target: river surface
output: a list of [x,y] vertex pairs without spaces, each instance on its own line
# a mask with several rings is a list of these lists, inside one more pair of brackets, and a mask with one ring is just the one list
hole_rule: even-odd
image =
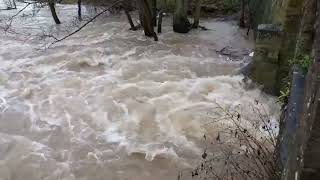
[[[276,118],[279,111],[275,98],[264,94],[259,89],[246,87],[243,76],[237,73],[246,62],[246,58],[235,61],[226,56],[219,55],[216,51],[228,46],[238,49],[252,49],[252,43],[238,28],[235,23],[218,21],[213,19],[203,19],[201,24],[212,30],[207,31],[193,30],[187,34],[177,34],[172,32],[171,17],[165,18],[163,30],[158,42],[146,38],[141,31],[129,31],[129,26],[123,14],[104,16],[98,19],[78,33],[66,40],[46,48],[52,39],[43,37],[51,32],[60,38],[76,24],[76,6],[58,5],[57,10],[62,22],[60,26],[55,25],[46,7],[37,12],[33,11],[31,7],[15,18],[8,33],[0,32],[0,180],[153,180],[176,179],[179,171],[192,168],[200,161],[203,150],[203,135],[217,131],[214,126],[207,125],[212,115],[218,113],[214,107],[218,104],[226,108],[236,109],[251,119],[251,105],[256,101],[261,102],[270,116]],[[16,10],[0,12],[1,18],[15,14]],[[18,4],[20,8],[24,5]]]

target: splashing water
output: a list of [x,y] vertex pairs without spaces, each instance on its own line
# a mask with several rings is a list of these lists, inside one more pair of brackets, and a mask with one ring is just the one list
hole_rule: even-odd
[[[163,34],[159,35],[160,42],[155,42],[144,37],[141,31],[131,32],[123,14],[101,18],[71,38],[44,51],[37,50],[43,46],[35,35],[50,25],[61,32],[63,27],[55,27],[47,9],[42,9],[35,17],[15,20],[12,28],[20,32],[27,32],[29,36],[0,34],[0,180],[59,180],[140,179],[176,179],[179,170],[190,168],[200,159],[203,146],[201,142],[203,134],[217,130],[203,126],[210,121],[209,116],[218,112],[214,107],[217,102],[223,107],[236,109],[250,117],[250,106],[255,100],[259,100],[273,117],[278,117],[278,107],[275,103],[275,99],[264,94],[257,89],[246,89],[241,75],[234,75],[245,61],[233,62],[215,52],[226,46],[241,48],[252,48],[250,42],[246,40],[236,26],[228,22],[219,22],[212,20],[203,20],[203,24],[211,31],[191,31],[188,35],[172,33],[169,18],[164,21]],[[58,5],[58,11],[64,23],[69,22],[76,12],[76,6]],[[0,15],[8,15],[1,11]]]

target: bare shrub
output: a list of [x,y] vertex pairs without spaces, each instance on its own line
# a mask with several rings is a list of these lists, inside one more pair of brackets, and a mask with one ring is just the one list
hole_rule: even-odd
[[[217,107],[222,113],[206,126],[211,126],[217,130],[214,134],[204,135],[205,147],[200,165],[190,172],[188,172],[192,178],[199,179],[235,180],[261,180],[280,179],[280,172],[277,166],[277,162],[275,154],[278,125],[267,113],[262,105],[256,101],[252,106],[252,113],[250,113],[249,118],[241,114],[235,110],[225,109],[217,103]],[[179,175],[179,179],[181,179],[181,175]]]

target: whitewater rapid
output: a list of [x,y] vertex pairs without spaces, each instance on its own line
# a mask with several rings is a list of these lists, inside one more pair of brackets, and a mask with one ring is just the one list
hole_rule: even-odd
[[[205,125],[212,121],[212,116],[220,113],[215,108],[217,103],[226,108],[236,109],[250,119],[252,113],[250,108],[255,101],[260,101],[272,118],[277,118],[279,111],[276,98],[266,95],[256,88],[248,88],[243,81],[244,77],[237,72],[246,62],[245,58],[234,62],[228,57],[219,55],[216,51],[228,46],[240,49],[252,49],[252,44],[234,23],[216,21],[212,19],[203,19],[202,24],[212,30],[206,31],[194,30],[187,34],[172,33],[171,18],[165,18],[163,33],[159,35],[159,42],[146,38],[141,31],[129,31],[129,26],[123,14],[104,16],[65,41],[46,48],[52,39],[39,36],[50,33],[60,36],[71,31],[69,25],[76,17],[76,6],[58,5],[57,9],[62,21],[61,27],[54,25],[47,8],[42,9],[33,16],[31,8],[13,22],[12,28],[16,33],[0,33],[0,180],[93,180],[110,179],[151,180],[176,179],[179,171],[193,167],[200,161],[203,150],[203,135],[218,131],[214,126]],[[0,12],[1,18],[14,12]]]

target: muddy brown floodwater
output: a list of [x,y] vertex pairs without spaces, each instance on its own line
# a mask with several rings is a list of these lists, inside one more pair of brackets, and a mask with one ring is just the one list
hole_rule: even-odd
[[[217,21],[213,19],[202,19],[201,24],[212,30],[207,31],[193,30],[187,34],[177,34],[172,32],[171,17],[164,18],[163,33],[159,35],[159,43],[145,37],[141,31],[128,31],[129,27],[123,13],[101,18],[70,38],[43,51],[44,40],[35,35],[44,32],[56,32],[60,36],[64,34],[63,27],[71,22],[76,16],[76,6],[58,5],[57,9],[63,23],[60,27],[55,26],[46,7],[36,14],[31,8],[25,10],[24,15],[14,20],[12,29],[17,34],[0,32],[0,180],[153,180],[176,179],[179,171],[192,168],[200,161],[203,150],[202,138],[204,134],[217,130],[213,127],[203,126],[210,121],[209,115],[216,113],[214,108],[217,103],[226,108],[232,108],[250,116],[250,104],[259,99],[273,118],[278,116],[278,107],[275,102],[275,98],[264,94],[258,89],[246,89],[241,75],[237,75],[238,69],[246,63],[243,59],[233,61],[228,57],[219,55],[215,51],[227,46],[239,49],[252,49],[252,43],[238,28],[235,23]],[[15,13],[1,11],[0,18]]]

